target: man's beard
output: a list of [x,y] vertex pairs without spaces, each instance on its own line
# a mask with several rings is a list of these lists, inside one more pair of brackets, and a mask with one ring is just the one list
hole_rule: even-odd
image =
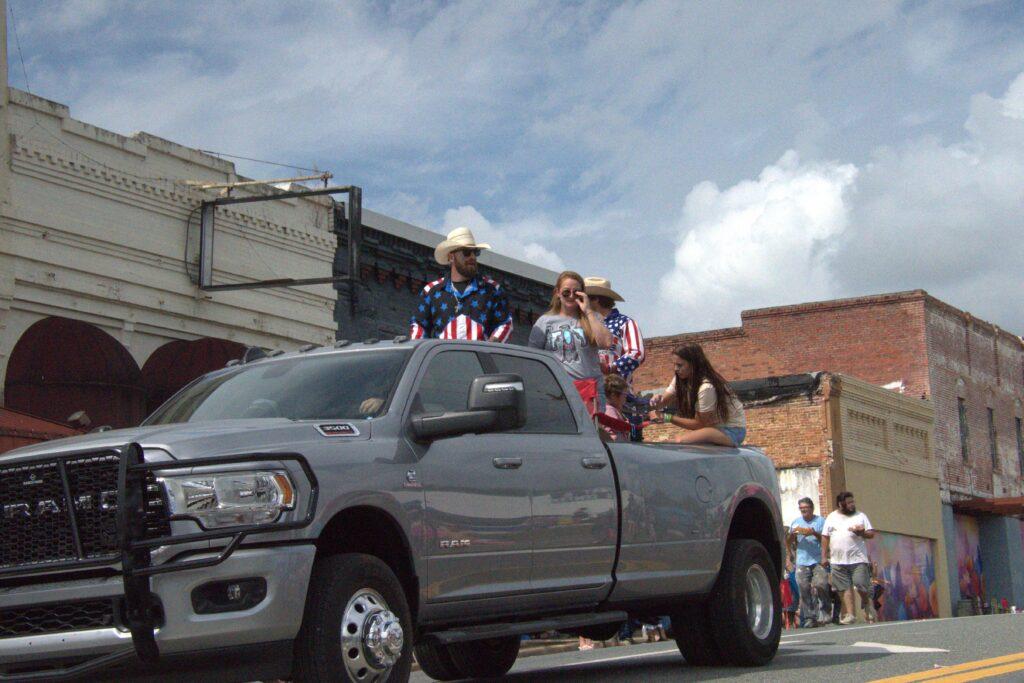
[[461,263],[457,260],[453,262],[457,273],[461,276],[467,278],[474,278],[477,272],[477,266],[475,263],[471,264],[467,262]]
[[852,516],[852,515],[856,514],[856,505],[852,506],[843,506],[841,509],[844,514],[848,516]]

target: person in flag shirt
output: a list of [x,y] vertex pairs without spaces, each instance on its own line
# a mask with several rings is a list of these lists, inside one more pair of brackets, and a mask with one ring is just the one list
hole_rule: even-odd
[[613,290],[609,279],[598,277],[585,277],[585,292],[590,296],[597,312],[604,316],[604,323],[614,337],[612,346],[606,350],[602,350],[601,359],[604,372],[618,374],[629,384],[633,373],[645,360],[645,350],[643,338],[635,321],[622,313],[615,307],[615,302],[625,300]]
[[429,283],[422,290],[412,317],[409,335],[411,339],[431,338],[507,342],[512,333],[513,323],[507,296],[496,280],[478,274],[477,258],[482,250],[490,248],[488,244],[477,243],[469,228],[461,227],[449,232],[448,237],[435,248],[435,259],[438,263],[451,266],[449,275]]

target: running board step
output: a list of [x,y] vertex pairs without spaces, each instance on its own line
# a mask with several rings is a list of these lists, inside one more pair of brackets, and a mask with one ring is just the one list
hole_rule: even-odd
[[625,622],[628,618],[628,613],[620,611],[563,615],[530,621],[489,624],[428,633],[425,637],[444,644],[526,634],[620,622]]

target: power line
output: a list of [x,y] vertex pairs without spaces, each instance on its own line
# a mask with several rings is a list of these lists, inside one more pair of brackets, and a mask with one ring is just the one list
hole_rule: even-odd
[[[110,171],[130,176],[142,180],[170,182],[176,182],[174,178],[141,176],[122,169],[112,167],[103,162],[96,159],[79,149],[40,125],[33,112],[33,129],[38,129],[64,146],[88,160]],[[303,167],[295,165],[209,150],[200,149],[199,151],[210,155],[241,160],[321,174],[321,169]],[[26,68],[17,27],[13,0],[9,4],[9,12],[17,50],[27,92],[33,94]]]
[[321,173],[322,169],[303,167],[291,164],[258,159],[244,156],[236,155],[211,150],[201,149],[199,151],[210,155],[242,160],[270,165],[298,170],[307,171],[314,173]]
[[18,33],[16,18],[14,12],[13,0],[9,4],[12,27],[15,39],[15,41],[27,90],[31,93],[31,88],[23,56]]

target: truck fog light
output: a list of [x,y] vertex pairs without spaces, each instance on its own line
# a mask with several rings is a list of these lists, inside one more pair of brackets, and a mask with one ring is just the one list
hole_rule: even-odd
[[195,614],[212,614],[246,610],[256,606],[265,599],[267,592],[266,579],[258,577],[224,580],[206,583],[192,590],[191,599]]

